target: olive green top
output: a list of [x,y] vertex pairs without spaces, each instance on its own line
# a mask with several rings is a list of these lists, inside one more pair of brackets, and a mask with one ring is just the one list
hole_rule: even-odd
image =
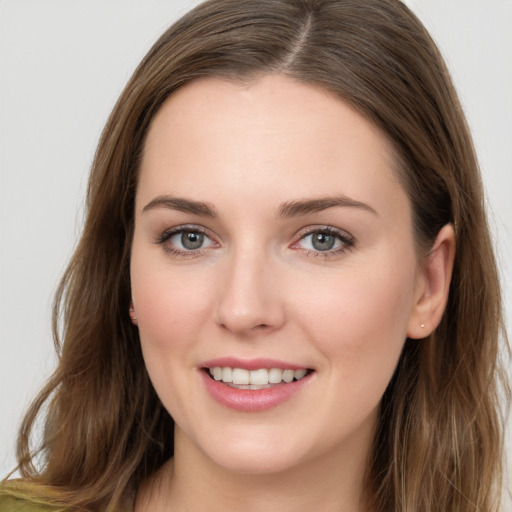
[[[84,512],[85,509],[66,506],[59,503],[59,494],[56,490],[44,485],[21,479],[0,482],[0,512]],[[133,499],[127,499],[123,504],[115,508],[117,512],[133,512]]]
[[19,497],[4,496],[0,495],[0,512],[67,512],[66,509],[52,507],[50,506],[37,503],[30,499],[26,499]]

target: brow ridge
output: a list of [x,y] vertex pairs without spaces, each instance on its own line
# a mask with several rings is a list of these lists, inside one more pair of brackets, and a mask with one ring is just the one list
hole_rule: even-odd
[[[329,208],[338,207],[355,208],[365,210],[377,215],[377,212],[369,205],[360,201],[355,200],[343,195],[338,196],[292,201],[286,202],[281,205],[278,212],[279,217],[286,218],[305,215],[318,212]],[[218,213],[214,206],[209,203],[165,195],[154,197],[143,209],[144,212],[157,208],[165,208],[190,213],[195,215],[213,218],[218,217]]]
[[189,213],[200,216],[215,218],[219,216],[214,206],[208,203],[170,196],[168,195],[162,195],[156,197],[145,206],[142,211],[145,212],[157,208],[165,208]]
[[305,215],[318,212],[333,207],[344,207],[361,209],[377,215],[377,212],[369,205],[363,202],[355,200],[343,195],[336,196],[293,201],[287,202],[282,204],[279,210],[279,217],[291,217]]

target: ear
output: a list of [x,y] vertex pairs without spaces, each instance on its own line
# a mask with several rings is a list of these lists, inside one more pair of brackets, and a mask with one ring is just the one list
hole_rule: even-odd
[[131,300],[129,307],[129,313],[131,320],[134,325],[138,325],[138,323],[136,314],[133,303]]
[[433,332],[440,322],[442,318],[448,298],[455,254],[455,236],[452,224],[447,224],[440,230],[432,247],[425,259],[419,273],[414,302],[408,325],[407,336],[414,339],[424,338]]

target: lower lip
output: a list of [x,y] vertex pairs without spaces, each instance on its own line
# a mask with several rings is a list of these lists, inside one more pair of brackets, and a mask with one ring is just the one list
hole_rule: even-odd
[[309,381],[313,372],[309,374],[297,381],[275,385],[269,388],[254,390],[233,388],[219,381],[212,379],[206,371],[200,371],[207,390],[214,400],[223,406],[239,411],[246,412],[258,412],[270,409],[279,405],[285,402],[300,391]]

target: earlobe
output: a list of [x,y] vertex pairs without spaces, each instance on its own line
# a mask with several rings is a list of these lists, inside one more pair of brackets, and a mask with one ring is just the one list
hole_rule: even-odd
[[440,322],[442,318],[448,299],[455,254],[455,236],[452,224],[446,224],[439,232],[431,250],[426,257],[421,270],[421,288],[410,316],[407,334],[408,338],[419,339],[424,338],[433,332]]
[[136,313],[134,307],[133,302],[130,302],[129,308],[129,312],[130,318],[132,322],[134,325],[138,325],[138,323]]

